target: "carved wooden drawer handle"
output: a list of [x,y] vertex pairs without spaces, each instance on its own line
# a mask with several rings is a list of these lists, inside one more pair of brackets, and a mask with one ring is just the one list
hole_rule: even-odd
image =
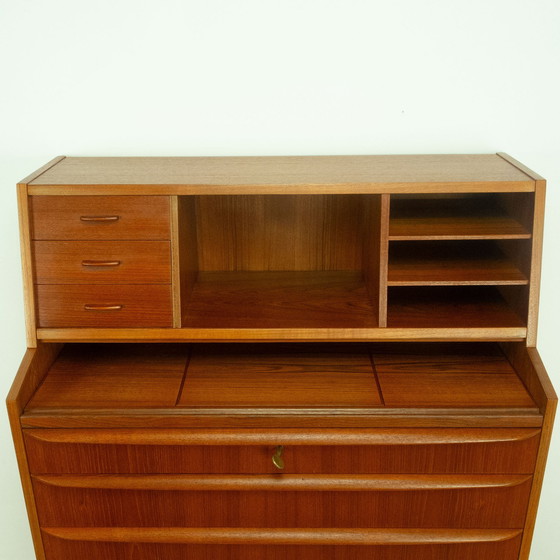
[[84,309],[88,311],[114,311],[121,310],[124,306],[121,304],[112,305],[92,304],[86,304],[85,306],[84,304]]
[[285,463],[284,465],[284,460],[282,456],[283,452],[283,446],[280,445],[275,448],[275,451],[272,457],[272,461],[275,467],[279,469],[284,469]]
[[115,215],[110,215],[106,216],[80,216],[80,220],[84,222],[115,222],[119,220],[121,216]]
[[106,260],[108,261],[96,260],[83,260],[81,264],[85,267],[116,267],[120,265],[122,261],[116,260],[112,261]]

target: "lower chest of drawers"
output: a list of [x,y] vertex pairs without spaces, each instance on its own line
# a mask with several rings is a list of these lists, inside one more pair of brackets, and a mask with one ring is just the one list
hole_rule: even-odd
[[[26,429],[26,447],[47,558],[55,560],[81,556],[88,558],[269,558],[398,559],[403,558],[517,558],[524,523],[540,434],[538,429],[408,429],[298,430],[62,429]],[[285,468],[280,469],[271,461],[274,455],[281,456]]]

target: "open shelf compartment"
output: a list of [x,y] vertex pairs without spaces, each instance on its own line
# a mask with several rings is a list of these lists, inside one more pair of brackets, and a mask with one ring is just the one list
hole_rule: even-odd
[[531,239],[533,200],[529,193],[486,193],[480,194],[462,193],[464,194],[391,195],[391,215],[389,227],[389,240],[453,240],[496,239]]
[[369,329],[385,326],[385,291],[383,285],[385,275],[382,271],[386,258],[382,253],[382,232],[386,232],[386,216],[383,223],[383,207],[388,204],[388,195],[251,195],[229,196],[178,196],[178,259],[180,263],[180,326],[184,328],[246,328],[255,329],[278,328],[344,328]]

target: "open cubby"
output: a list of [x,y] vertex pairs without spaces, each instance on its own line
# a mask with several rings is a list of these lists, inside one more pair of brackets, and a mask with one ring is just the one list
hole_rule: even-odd
[[261,195],[179,197],[179,237],[182,266],[181,302],[182,316],[181,327],[188,328],[376,328],[383,325],[382,299],[386,296],[380,285],[381,249],[381,196],[351,195]]
[[391,328],[482,328],[523,327],[527,325],[523,314],[515,310],[522,307],[526,291],[515,285],[505,297],[502,289],[492,286],[401,286],[388,288],[387,326]]
[[464,193],[397,195],[391,195],[391,213],[389,229],[389,240],[431,240],[486,239],[527,239],[531,237],[532,223],[532,196],[527,193],[484,193],[480,194]]
[[456,285],[528,285],[528,278],[511,258],[499,248],[496,242],[492,241],[404,241],[390,244],[389,253],[388,286]]

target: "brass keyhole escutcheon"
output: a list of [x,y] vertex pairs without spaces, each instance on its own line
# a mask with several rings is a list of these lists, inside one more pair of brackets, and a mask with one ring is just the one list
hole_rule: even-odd
[[280,445],[275,448],[275,451],[272,457],[272,462],[276,468],[280,469],[284,469],[284,460],[282,456],[283,452],[283,446]]

